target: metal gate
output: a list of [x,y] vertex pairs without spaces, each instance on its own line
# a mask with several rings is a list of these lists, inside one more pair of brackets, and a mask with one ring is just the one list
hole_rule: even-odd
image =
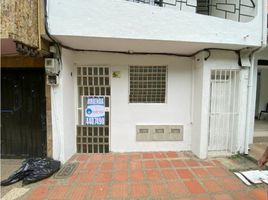
[[209,142],[208,151],[218,151],[233,152],[236,150],[238,126],[237,127],[239,112],[238,114],[239,108],[238,100],[239,98],[239,70],[226,70],[221,69],[221,70],[211,70],[210,93],[210,109],[209,132]]
[[45,74],[44,69],[2,69],[1,72],[1,158],[15,158],[38,157],[46,156],[46,115],[45,92]]
[[[110,131],[110,90],[110,72],[109,67],[97,66],[85,66],[77,68],[77,74],[78,96],[78,114],[77,137],[77,153],[106,153],[110,151],[110,137],[109,139]],[[104,98],[105,111],[104,124],[102,125],[86,125],[84,122],[84,117],[85,111],[84,105],[85,98]]]

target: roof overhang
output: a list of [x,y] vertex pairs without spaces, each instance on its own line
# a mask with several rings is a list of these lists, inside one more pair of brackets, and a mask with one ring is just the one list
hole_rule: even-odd
[[246,47],[242,45],[232,44],[203,43],[189,42],[176,41],[158,40],[134,39],[114,38],[94,37],[72,36],[65,36],[56,35],[52,36],[57,39],[61,43],[72,48],[76,49],[85,50],[108,51],[126,52],[133,53],[156,53],[190,55],[191,55],[203,49],[216,48],[218,49],[239,50]]

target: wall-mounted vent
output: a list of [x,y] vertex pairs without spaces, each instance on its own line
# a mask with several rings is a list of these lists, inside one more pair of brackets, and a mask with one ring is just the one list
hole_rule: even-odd
[[136,141],[183,141],[183,126],[181,125],[137,125],[136,128]]

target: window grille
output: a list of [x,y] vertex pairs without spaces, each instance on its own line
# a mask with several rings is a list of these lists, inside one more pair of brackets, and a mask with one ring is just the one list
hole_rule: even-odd
[[166,92],[167,72],[167,67],[165,66],[130,66],[129,69],[129,102],[132,103],[165,103]]

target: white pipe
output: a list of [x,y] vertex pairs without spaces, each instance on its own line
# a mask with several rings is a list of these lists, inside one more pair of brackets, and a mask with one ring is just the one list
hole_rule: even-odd
[[250,133],[250,128],[251,118],[254,116],[251,116],[252,98],[253,88],[253,80],[255,60],[255,55],[259,52],[263,50],[266,46],[266,39],[267,26],[266,22],[267,18],[266,7],[267,9],[266,1],[263,0],[262,13],[262,34],[261,47],[258,48],[253,51],[252,52],[250,56],[251,61],[251,65],[249,73],[248,86],[247,104],[246,123],[246,127],[244,145],[244,153],[247,154],[248,154],[249,137]]

